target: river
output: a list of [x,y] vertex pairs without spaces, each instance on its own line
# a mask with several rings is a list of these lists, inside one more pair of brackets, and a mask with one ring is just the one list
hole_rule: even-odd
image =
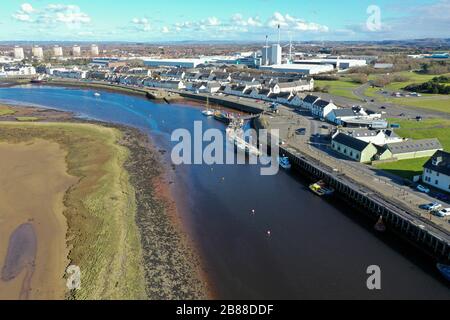
[[[183,165],[175,168],[173,174],[173,191],[181,217],[200,253],[206,269],[219,298],[232,299],[450,299],[450,290],[432,263],[406,245],[387,235],[375,234],[372,225],[352,209],[336,200],[326,201],[309,192],[305,181],[291,173],[280,171],[276,176],[261,176],[258,165]],[[167,162],[173,144],[170,140],[171,133],[177,128],[186,128],[192,132],[194,120],[203,121],[203,127],[225,130],[225,126],[211,118],[205,118],[197,107],[186,104],[157,104],[144,98],[102,91],[100,97],[95,97],[92,90],[83,89],[31,86],[0,88],[0,102],[43,106],[73,112],[82,117],[137,127],[148,133],[158,148],[167,151],[165,157]],[[374,264],[381,268],[382,290],[371,291],[367,289],[367,268]],[[272,236],[266,235],[269,229]]]

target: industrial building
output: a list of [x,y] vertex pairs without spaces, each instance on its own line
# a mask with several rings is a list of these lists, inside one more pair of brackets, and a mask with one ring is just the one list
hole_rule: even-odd
[[303,65],[333,65],[335,69],[342,70],[343,70],[355,67],[362,67],[367,66],[367,64],[366,60],[360,59],[350,59],[330,58],[321,58],[319,59],[294,60],[294,64]]
[[329,64],[325,65],[315,64],[310,65],[308,64],[277,64],[275,65],[265,66],[261,66],[260,69],[267,70],[275,72],[292,73],[298,73],[306,75],[313,75],[321,73],[331,72],[334,71],[333,65]]
[[24,51],[22,47],[18,47],[17,45],[14,49],[14,58],[19,60],[23,60],[25,58],[24,53]]
[[282,49],[280,45],[278,44],[274,44],[271,46],[265,46],[262,50],[262,65],[266,66],[277,65],[281,64],[282,62]]
[[190,68],[195,68],[199,65],[205,63],[205,59],[171,59],[150,59],[144,58],[144,64],[145,66],[154,67],[169,67]]

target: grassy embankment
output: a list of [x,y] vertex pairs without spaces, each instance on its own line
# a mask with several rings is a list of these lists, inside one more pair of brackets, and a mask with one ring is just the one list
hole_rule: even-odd
[[[450,113],[450,96],[446,95],[432,94],[423,94],[422,97],[403,97],[399,98],[389,97],[385,97],[379,94],[380,88],[369,88],[365,91],[365,95],[371,97],[375,98],[380,102],[385,103],[389,103],[419,108],[429,110]],[[408,85],[423,83],[429,81],[438,75],[419,74],[405,71],[407,72],[401,72],[394,74],[404,77],[407,81],[397,82],[393,82],[387,85],[384,89],[393,92],[400,91]],[[372,76],[368,78],[373,81],[376,76]],[[450,76],[450,73],[445,75]]]
[[[396,133],[403,137],[414,139],[419,139],[438,138],[446,151],[450,153],[450,120],[446,119],[439,119],[428,119],[420,122],[409,120],[389,119],[391,123],[397,123],[401,125],[401,129],[397,129]],[[429,158],[421,158],[417,159],[403,160],[395,162],[377,165],[377,168],[381,169],[407,179],[411,179],[413,176],[420,175],[423,169],[423,165],[427,162]]]
[[68,153],[66,158],[69,174],[79,178],[79,182],[69,190],[65,197],[65,214],[68,226],[67,237],[70,263],[81,267],[81,290],[72,292],[70,298],[79,299],[137,299],[146,298],[145,281],[139,232],[135,221],[136,209],[135,193],[124,165],[128,157],[128,150],[117,143],[121,136],[121,131],[115,129],[89,124],[59,123],[26,123],[9,122],[0,124],[0,141],[17,142],[28,141],[38,138],[59,143]]
[[362,85],[352,81],[352,80],[348,78],[342,77],[341,80],[316,80],[314,86],[322,88],[328,88],[328,92],[329,94],[347,98],[355,100],[361,100],[352,92],[357,88]]
[[11,107],[0,105],[0,116],[12,115],[15,114],[15,111],[10,108]]

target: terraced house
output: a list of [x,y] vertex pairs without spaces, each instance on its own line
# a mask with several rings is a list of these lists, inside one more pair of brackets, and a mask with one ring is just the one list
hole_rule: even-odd
[[444,191],[450,192],[450,153],[442,151],[437,151],[433,156],[424,166],[424,170],[422,179],[424,183]]

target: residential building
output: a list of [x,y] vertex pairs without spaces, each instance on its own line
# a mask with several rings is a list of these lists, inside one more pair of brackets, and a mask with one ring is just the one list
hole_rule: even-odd
[[442,151],[437,151],[432,157],[424,166],[423,176],[422,178],[423,182],[438,189],[448,192],[450,192],[450,153]]
[[93,44],[91,46],[91,56],[95,57],[99,55],[99,49],[97,45]]
[[341,129],[337,132],[342,133],[363,141],[371,143],[378,146],[384,146],[390,144],[405,142],[405,140],[397,135],[394,131],[389,129],[383,130],[356,129]]
[[53,56],[56,57],[63,57],[63,51],[62,47],[58,46],[54,46],[53,51]]
[[333,137],[332,142],[332,149],[344,156],[352,159],[355,161],[363,163],[370,163],[374,158],[378,151],[377,147],[372,144],[355,138],[342,133],[339,133]]
[[32,49],[32,54],[33,58],[38,59],[43,59],[44,57],[43,51],[42,47],[36,46],[35,45]]
[[281,92],[286,92],[293,93],[305,91],[312,91],[314,88],[314,79],[310,78],[312,79],[305,80],[307,79],[289,82],[283,82],[271,83],[272,91],[277,94]]
[[320,100],[320,97],[319,97],[312,95],[308,95],[302,100],[302,103],[301,107],[308,110],[312,111],[313,106],[316,101]]
[[394,143],[390,143],[386,145],[389,150],[392,154],[392,158],[398,159],[399,160],[420,158],[429,157],[433,155],[438,151],[444,149],[438,139],[432,139],[414,140],[406,140],[402,142]]
[[22,47],[15,46],[14,51],[14,58],[18,60],[23,60],[25,58],[24,51]]
[[328,101],[319,99],[312,105],[311,113],[318,118],[325,119],[330,112],[338,108],[332,101]]

